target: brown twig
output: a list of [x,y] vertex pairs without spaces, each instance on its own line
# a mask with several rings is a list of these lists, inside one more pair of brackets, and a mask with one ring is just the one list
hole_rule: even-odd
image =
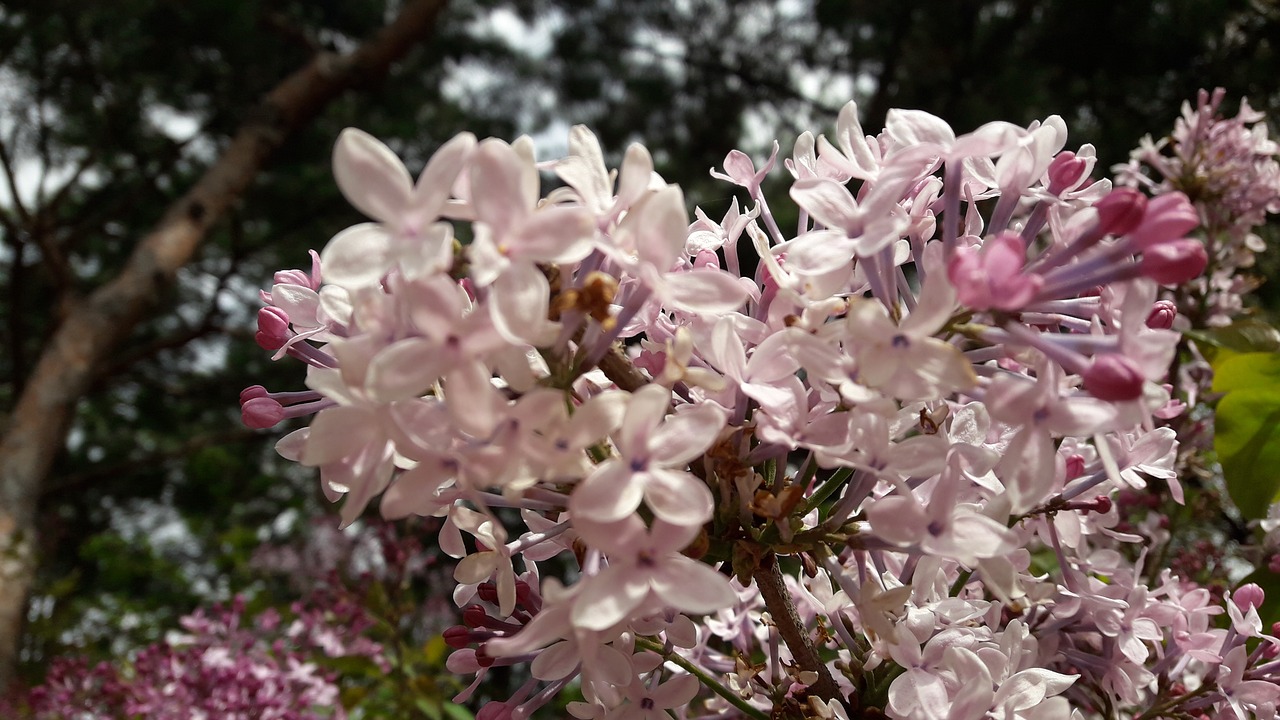
[[840,699],[839,690],[827,667],[818,654],[811,636],[802,623],[786,588],[776,555],[770,553],[763,558],[754,573],[754,578],[772,618],[793,657],[802,670],[814,672],[818,678],[810,687],[811,693],[823,700]]
[[630,392],[634,392],[651,381],[640,372],[631,362],[620,347],[614,346],[608,350],[603,358],[599,361],[598,366],[605,376],[621,389]]

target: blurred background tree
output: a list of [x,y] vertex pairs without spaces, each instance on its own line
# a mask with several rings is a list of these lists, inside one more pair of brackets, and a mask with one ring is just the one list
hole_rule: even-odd
[[353,124],[387,140],[412,168],[459,130],[508,138],[528,132],[549,157],[561,152],[569,125],[588,123],[615,157],[634,139],[646,142],[666,179],[683,184],[690,201],[719,205],[729,193],[706,173],[735,146],[762,157],[777,136],[784,155],[801,129],[830,127],[841,104],[856,99],[867,130],[879,128],[889,107],[925,108],[963,131],[997,118],[1024,123],[1058,112],[1072,129],[1068,147],[1094,142],[1105,168],[1123,160],[1142,134],[1162,132],[1197,88],[1220,86],[1273,115],[1280,98],[1274,75],[1280,32],[1280,8],[1271,0],[1151,0],[1117,3],[1100,0],[775,0],[648,2],[597,0],[454,0],[424,25],[391,70],[352,76],[349,87],[281,134],[262,97],[301,67],[351,52],[407,8],[435,3],[388,0],[54,0],[11,0],[0,7],[0,378],[0,424],[8,444],[24,420],[14,414],[39,361],[87,298],[120,274],[142,239],[163,223],[247,127],[263,127],[280,148],[215,218],[194,218],[204,234],[198,253],[156,291],[110,352],[92,363],[33,479],[10,472],[0,449],[1,570],[20,560],[14,538],[34,538],[35,584],[0,579],[0,594],[28,598],[21,632],[0,626],[0,682],[11,677],[16,657],[26,681],[38,680],[50,659],[75,649],[102,658],[154,640],[192,607],[243,591],[287,601],[291,589],[270,582],[252,559],[259,546],[310,532],[312,516],[337,517],[318,500],[315,477],[290,474],[274,461],[271,438],[239,427],[235,397],[248,384],[295,390],[297,369],[275,364],[252,341],[258,292],[278,268],[309,267],[307,252],[357,220],[331,181],[327,155],[340,129]]

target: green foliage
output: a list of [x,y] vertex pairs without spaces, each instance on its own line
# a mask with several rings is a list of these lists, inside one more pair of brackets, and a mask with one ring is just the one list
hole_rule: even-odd
[[1280,331],[1261,318],[1253,317],[1239,320],[1227,326],[1184,331],[1184,335],[1206,346],[1210,354],[1216,358],[1217,354],[1224,352],[1228,355],[1239,353],[1263,353],[1280,352]]
[[1245,517],[1255,519],[1266,516],[1268,507],[1280,497],[1280,354],[1256,352],[1228,355],[1215,366],[1214,391],[1227,393],[1217,405],[1214,447],[1219,459],[1228,491],[1233,501]]

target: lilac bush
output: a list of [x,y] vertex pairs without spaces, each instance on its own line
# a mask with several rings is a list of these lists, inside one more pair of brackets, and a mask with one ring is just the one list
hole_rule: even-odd
[[135,717],[156,720],[341,720],[348,717],[340,701],[336,673],[314,662],[317,658],[361,656],[385,667],[382,647],[359,635],[371,625],[359,606],[335,607],[294,606],[294,618],[287,622],[273,608],[249,617],[239,596],[227,605],[197,611],[181,619],[182,632],[171,634],[167,641],[141,649],[128,664],[101,662],[92,666],[82,657],[59,658],[52,663],[44,683],[30,691],[21,716],[41,720],[100,720]]
[[[1165,383],[1180,347],[1183,308],[1161,293],[1191,286],[1202,324],[1235,310],[1230,272],[1256,244],[1251,229],[1276,208],[1274,147],[1247,106],[1231,121],[1217,115],[1220,93],[1188,111],[1169,146],[1146,144],[1136,157],[1159,174],[1124,168],[1121,187],[1099,176],[1092,146],[1068,150],[1066,124],[1056,115],[1025,128],[997,121],[960,136],[940,118],[918,110],[890,110],[883,132],[865,135],[853,102],[841,110],[833,139],[804,132],[784,162],[798,226],[783,230],[761,187],[777,174],[778,145],[762,163],[734,150],[712,174],[737,188],[744,202],[690,221],[680,189],[657,176],[648,149],[633,144],[612,171],[590,130],[573,127],[567,157],[537,161],[532,142],[456,136],[439,149],[416,180],[386,145],[355,128],[342,133],[334,153],[334,175],[345,197],[372,220],[337,233],[304,271],[278,272],[259,315],[258,343],[306,365],[306,391],[248,389],[241,396],[244,422],[265,429],[287,418],[312,417],[276,445],[283,456],[320,471],[321,487],[349,525],[376,501],[383,518],[441,517],[440,548],[456,559],[454,598],[464,623],[445,632],[451,671],[474,678],[464,702],[496,667],[522,667],[527,682],[479,717],[523,719],[573,687],[582,697],[567,706],[575,718],[764,717],[1023,718],[1273,717],[1280,694],[1276,636],[1259,618],[1265,592],[1255,584],[1216,594],[1158,561],[1168,541],[1158,514],[1131,512],[1145,492],[1183,500],[1174,421],[1200,401]],[[1217,167],[1195,196],[1178,180],[1194,167]],[[543,195],[544,172],[561,183]]]

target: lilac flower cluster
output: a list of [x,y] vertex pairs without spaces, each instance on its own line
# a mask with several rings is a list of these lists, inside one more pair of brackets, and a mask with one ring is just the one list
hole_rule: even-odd
[[1211,93],[1201,90],[1196,107],[1186,103],[1171,135],[1154,142],[1149,136],[1134,150],[1128,163],[1114,168],[1120,183],[1158,193],[1178,191],[1188,194],[1201,219],[1210,260],[1208,273],[1185,289],[1184,312],[1193,311],[1202,324],[1227,325],[1242,309],[1242,296],[1257,284],[1238,270],[1253,266],[1254,254],[1267,248],[1264,242],[1254,231],[1271,214],[1280,212],[1280,145],[1269,138],[1263,114],[1252,109],[1245,99],[1234,118],[1223,118],[1220,108],[1226,92],[1219,87]]
[[[850,717],[876,709],[893,718],[1275,717],[1279,642],[1260,625],[1258,587],[1240,588],[1223,602],[1168,571],[1145,571],[1144,535],[1122,529],[1111,496],[1159,480],[1180,500],[1173,431],[1156,422],[1183,410],[1163,384],[1178,343],[1173,306],[1156,301],[1159,288],[1196,279],[1211,259],[1193,232],[1203,219],[1186,194],[1157,186],[1154,198],[1094,177],[1094,148],[1066,149],[1067,129],[1056,115],[1025,128],[997,121],[962,136],[925,111],[892,110],[878,136],[865,135],[852,102],[840,114],[834,139],[803,133],[785,163],[799,224],[784,233],[761,188],[775,168],[778,149],[761,166],[735,150],[714,173],[746,195],[718,220],[699,209],[690,224],[680,189],[658,177],[647,149],[633,144],[613,171],[587,128],[572,128],[567,158],[537,162],[531,142],[457,136],[437,151],[416,181],[387,146],[359,130],[344,131],[335,148],[334,175],[347,200],[373,220],[338,233],[304,271],[278,272],[259,317],[259,343],[307,364],[306,392],[244,391],[241,412],[251,428],[315,415],[276,446],[283,456],[320,470],[322,488],[350,524],[377,498],[383,517],[440,516],[440,547],[453,557],[463,624],[448,631],[451,671],[475,676],[468,698],[494,666],[527,665],[530,679],[510,699],[485,706],[481,718],[527,718],[574,682],[585,698],[568,706],[575,718]],[[542,577],[539,566],[574,568],[565,577]],[[542,196],[542,171],[564,183]]]
[[237,596],[228,606],[214,606],[210,612],[200,610],[180,620],[184,633],[174,634],[165,642],[144,648],[127,664],[100,663],[92,667],[82,658],[55,659],[43,684],[31,690],[22,716],[40,720],[105,720],[109,718],[142,717],[157,720],[309,720],[346,718],[334,673],[315,664],[313,658],[361,656],[385,665],[381,647],[359,635],[370,624],[358,606],[328,608],[294,605],[294,619],[286,624],[274,609],[259,613],[246,623],[244,601]]

